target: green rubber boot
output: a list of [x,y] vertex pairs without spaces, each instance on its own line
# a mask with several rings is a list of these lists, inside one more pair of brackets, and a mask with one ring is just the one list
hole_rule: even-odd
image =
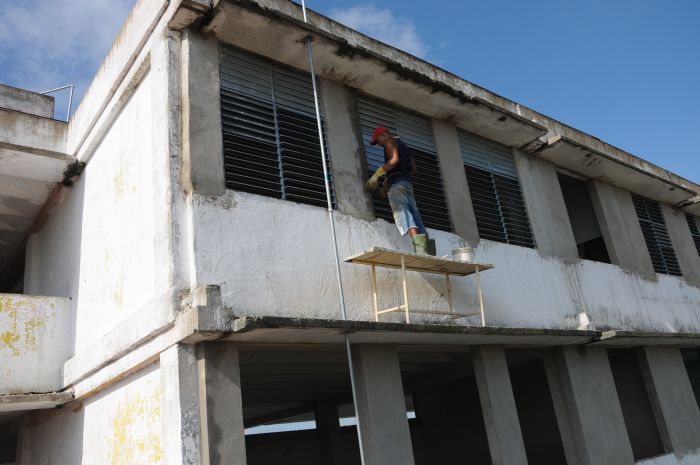
[[415,253],[424,254],[428,254],[428,236],[425,234],[417,234],[411,238],[412,240],[413,249]]

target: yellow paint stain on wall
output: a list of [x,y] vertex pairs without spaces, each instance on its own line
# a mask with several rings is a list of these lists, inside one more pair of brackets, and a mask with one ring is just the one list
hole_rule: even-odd
[[145,464],[163,464],[163,453],[161,441],[161,395],[160,386],[156,386],[147,394],[139,393],[124,402],[120,402],[116,415],[113,421],[112,465]]
[[[20,356],[23,349],[38,351],[41,339],[39,335],[47,325],[50,319],[55,317],[55,306],[42,300],[37,301],[36,297],[25,298],[14,295],[0,296],[0,349],[9,349],[14,357]],[[21,344],[22,338],[24,343],[23,348]]]
[[[13,357],[22,354],[16,344],[20,339],[18,332],[18,312],[19,300],[10,296],[0,297],[0,332],[0,349],[4,348],[11,349]],[[4,328],[6,320],[9,323],[7,328]]]

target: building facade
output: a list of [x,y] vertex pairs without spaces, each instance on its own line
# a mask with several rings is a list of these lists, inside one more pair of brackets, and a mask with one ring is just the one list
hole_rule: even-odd
[[[480,464],[655,465],[700,463],[700,360],[700,185],[312,12],[305,23],[300,5],[284,0],[139,0],[69,124],[54,120],[51,98],[0,85],[0,387],[0,464],[361,464]],[[472,246],[477,261],[495,265],[481,276],[486,320],[426,314],[407,322],[398,314],[375,318],[369,268],[341,263],[347,319],[342,318],[324,184],[329,177],[340,259],[377,247],[410,251],[410,242],[398,234],[386,202],[373,197],[363,186],[384,155],[368,142],[376,125],[387,126],[409,144],[417,163],[416,199],[441,257],[459,247]],[[474,279],[453,279],[447,291],[442,277],[412,272],[408,277],[412,305],[438,312],[446,307],[449,293],[459,310],[479,304]],[[324,144],[331,163],[324,173],[306,46],[310,36],[319,86]],[[400,275],[395,270],[376,272],[383,306],[402,298]],[[345,338],[350,341],[353,364],[348,363]]]

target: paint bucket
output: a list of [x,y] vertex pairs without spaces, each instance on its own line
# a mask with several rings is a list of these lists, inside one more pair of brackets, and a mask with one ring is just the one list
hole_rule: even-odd
[[452,252],[453,259],[457,261],[468,262],[472,262],[474,257],[473,250],[471,247],[463,247],[461,248],[453,249]]

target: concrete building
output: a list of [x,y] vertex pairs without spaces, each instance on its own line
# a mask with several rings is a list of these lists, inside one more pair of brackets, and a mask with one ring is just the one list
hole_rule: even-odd
[[[700,360],[700,185],[312,12],[305,24],[300,5],[283,0],[139,0],[69,124],[54,120],[51,98],[0,86],[0,359],[0,463],[22,465],[127,464],[359,464],[361,445],[367,465],[495,464],[656,465],[700,463]],[[495,265],[481,276],[486,326],[476,317],[456,319],[437,314],[417,315],[407,324],[400,313],[375,319],[369,267],[341,263],[348,319],[341,318],[305,40],[311,34],[319,83],[325,142],[329,154],[340,259],[376,247],[410,250],[391,222],[387,207],[362,187],[382,155],[367,144],[375,123],[393,128],[413,148],[419,167],[415,194],[442,257],[458,247],[472,245],[477,261]],[[441,276],[412,272],[408,278],[412,305],[437,311],[447,306],[447,293]],[[478,304],[474,278],[453,279],[451,297],[459,309]],[[377,273],[383,306],[401,298],[400,274],[384,268]],[[349,367],[343,342],[349,335],[354,363]]]

